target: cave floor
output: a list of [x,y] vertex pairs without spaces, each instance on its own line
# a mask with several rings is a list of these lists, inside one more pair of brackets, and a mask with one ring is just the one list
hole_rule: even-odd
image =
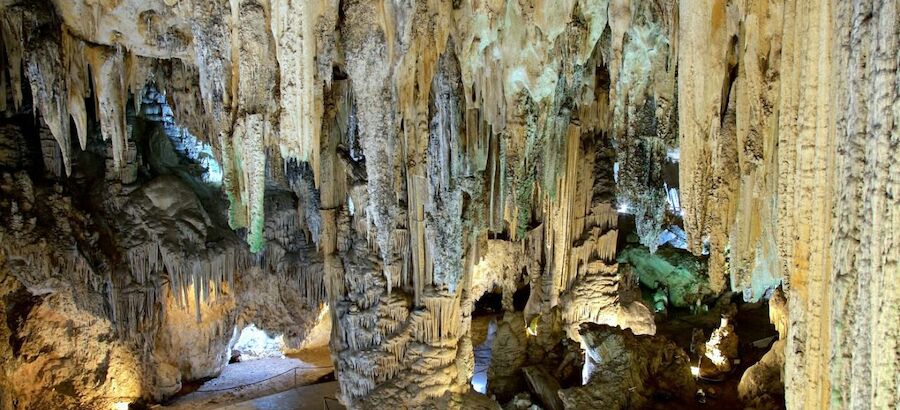
[[[162,408],[177,410],[195,410],[218,409],[228,405],[276,394],[301,386],[311,385],[323,380],[333,380],[332,374],[333,370],[329,352],[326,346],[302,351],[285,358],[270,358],[233,363],[226,366],[220,376],[209,380],[173,400]],[[239,408],[254,408],[252,407],[235,407]],[[296,372],[291,370],[297,368]]]
[[339,388],[337,381],[333,381],[305,386],[275,394],[227,406],[220,408],[224,410],[281,410],[285,409],[302,410],[333,410],[346,409],[335,398]]

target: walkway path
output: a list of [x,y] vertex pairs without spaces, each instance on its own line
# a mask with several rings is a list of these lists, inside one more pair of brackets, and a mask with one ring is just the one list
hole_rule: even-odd
[[269,358],[236,363],[227,365],[219,376],[206,382],[195,391],[178,398],[163,408],[167,410],[207,410],[223,408],[223,406],[276,393],[311,384],[333,371],[327,347],[320,350],[305,352],[297,358]]
[[338,382],[328,382],[307,386],[305,386],[272,395],[259,398],[223,407],[220,410],[283,410],[287,409],[296,410],[341,410],[346,409],[335,399],[338,389]]

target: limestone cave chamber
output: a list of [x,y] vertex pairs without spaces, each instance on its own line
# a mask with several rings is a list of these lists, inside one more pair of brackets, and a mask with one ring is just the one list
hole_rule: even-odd
[[481,409],[516,410],[609,409],[900,409],[900,0],[0,0],[0,410]]

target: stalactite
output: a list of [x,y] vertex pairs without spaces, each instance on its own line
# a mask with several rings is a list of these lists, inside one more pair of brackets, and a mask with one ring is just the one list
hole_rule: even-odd
[[366,167],[368,199],[367,219],[375,226],[376,243],[386,267],[390,251],[389,238],[397,212],[393,183],[395,177],[395,168],[388,151],[395,139],[395,120],[389,104],[393,98],[388,87],[390,52],[391,45],[384,27],[377,23],[384,18],[383,11],[371,1],[362,0],[348,2],[343,5],[346,22],[342,31],[347,55],[354,56],[346,62],[352,90],[357,103],[360,128],[360,141],[365,154],[366,162],[374,165]]
[[176,305],[181,308],[189,305],[192,299],[195,306],[195,312],[199,315],[202,303],[209,303],[222,296],[223,289],[234,289],[234,273],[248,270],[250,265],[241,251],[230,247],[225,249],[210,248],[205,256],[186,257],[176,250],[170,250],[156,242],[149,242],[144,244],[130,248],[126,255],[132,276],[138,284],[151,284],[151,278],[164,271],[168,276],[170,292],[175,298]]
[[432,94],[430,110],[431,114],[425,171],[427,182],[425,189],[427,194],[424,204],[425,217],[424,224],[427,247],[428,264],[433,268],[433,285],[448,288],[451,292],[455,292],[462,273],[463,247],[463,238],[461,218],[463,204],[460,180],[462,176],[462,138],[460,127],[462,119],[460,100],[461,87],[457,57],[449,51],[440,57],[430,90]]
[[[722,112],[721,107],[728,101],[722,101],[726,78],[726,57],[728,41],[733,29],[728,18],[730,14],[724,3],[716,4],[709,7],[692,7],[680,2],[679,48],[686,51],[679,54],[679,122],[681,159],[679,172],[683,206],[685,231],[688,235],[688,249],[696,255],[702,252],[702,238],[708,231],[708,197],[706,193],[711,191],[709,184],[713,181],[710,164],[712,151],[704,141],[714,138],[719,134]],[[712,287],[718,291],[725,287],[724,278],[712,277]],[[704,50],[694,56],[690,52]]]
[[10,9],[4,11],[4,16],[0,20],[0,33],[2,35],[6,56],[7,67],[12,94],[14,107],[17,111],[22,105],[23,101],[21,70],[24,61],[25,44],[23,32],[23,19],[21,10]]
[[[883,397],[871,393],[880,376],[897,371],[871,365],[882,358],[890,362],[895,345],[862,334],[889,332],[897,312],[876,308],[881,318],[869,323],[866,313],[881,294],[888,300],[897,293],[878,285],[876,292],[855,282],[878,283],[878,273],[891,270],[867,265],[869,258],[857,256],[866,249],[890,249],[890,239],[878,240],[884,247],[864,245],[868,239],[879,235],[883,212],[878,204],[868,207],[864,198],[880,197],[863,191],[860,180],[887,190],[879,155],[892,155],[886,145],[877,145],[890,127],[859,125],[889,117],[891,101],[896,101],[896,34],[896,14],[892,3],[809,4],[792,0],[757,4],[714,4],[698,8],[681,6],[681,50],[694,50],[702,43],[704,52],[680,54],[679,85],[682,168],[681,172],[686,230],[695,253],[699,251],[703,235],[710,234],[712,278],[717,288],[722,288],[721,270],[727,267],[732,287],[755,299],[783,278],[790,312],[785,351],[785,386],[787,407],[843,407],[897,396],[891,388],[882,389]],[[711,180],[724,181],[719,193],[706,197]],[[868,178],[858,179],[859,164],[869,164]],[[865,213],[872,223],[860,225],[852,215]],[[865,349],[849,347],[850,340],[867,340]],[[895,253],[888,251],[872,260],[890,261]],[[867,307],[852,304],[859,298]],[[878,89],[876,98],[867,93]]]
[[[61,67],[62,51],[59,36],[55,37],[43,37],[28,41],[25,56],[25,71],[30,83],[33,97],[47,126],[56,140],[62,153],[62,157],[65,169],[67,175],[71,173],[71,161],[72,153],[69,134],[68,96],[66,92],[64,72]],[[7,24],[18,25],[26,24],[25,20],[12,18],[12,13],[7,19]],[[18,30],[13,28],[8,31]]]
[[195,55],[199,76],[199,86],[205,111],[212,118],[211,135],[216,136],[220,132],[227,132],[230,128],[230,120],[229,116],[232,94],[232,48],[230,30],[226,22],[226,16],[230,15],[229,0],[211,0],[191,5],[192,19],[198,23],[191,25],[194,42]]
[[112,51],[102,47],[86,47],[86,55],[91,67],[92,79],[97,100],[98,114],[100,121],[103,139],[112,141],[113,158],[116,169],[120,169],[124,166],[127,144],[126,122],[127,86],[125,78],[124,55],[122,51]]
[[79,40],[75,39],[67,29],[63,27],[62,36],[64,64],[66,71],[66,88],[68,92],[68,111],[74,121],[79,143],[82,150],[87,149],[87,115],[85,101],[89,84],[87,64],[85,57],[85,44]]
[[[500,288],[502,295],[501,302],[503,309],[509,311],[513,311],[513,295],[523,280],[520,276],[527,262],[526,253],[522,252],[522,248],[513,243],[505,241],[494,240],[488,242],[485,254],[472,269],[472,277],[469,291],[471,299],[478,300],[486,293],[496,288]],[[474,310],[474,304],[468,308]]]
[[[743,291],[746,299],[758,299],[783,280],[792,313],[785,340],[788,406],[885,404],[897,395],[885,375],[892,375],[895,287],[877,274],[894,267],[891,201],[891,115],[896,115],[896,6],[886,1],[810,4],[794,0],[710,2],[573,0],[557,1],[343,1],[256,0],[166,1],[136,7],[132,0],[95,4],[78,1],[0,5],[0,26],[6,67],[0,75],[0,108],[6,107],[7,82],[16,114],[26,106],[20,67],[24,67],[36,111],[47,128],[39,143],[49,183],[68,183],[56,193],[83,186],[91,165],[78,163],[72,179],[72,130],[86,158],[108,156],[97,214],[124,216],[90,235],[76,235],[88,225],[46,224],[20,178],[8,184],[23,193],[0,210],[5,223],[1,239],[29,245],[3,251],[22,268],[16,278],[32,290],[84,282],[113,328],[150,355],[166,325],[188,318],[197,339],[210,346],[230,336],[240,301],[248,277],[290,288],[291,309],[313,311],[327,302],[334,324],[331,345],[343,401],[350,407],[423,406],[438,396],[463,393],[472,371],[471,315],[478,297],[499,287],[504,311],[515,309],[512,295],[528,283],[531,293],[520,321],[563,327],[575,339],[583,322],[599,322],[653,334],[653,314],[635,295],[633,276],[616,264],[619,208],[634,215],[640,242],[655,250],[663,225],[683,212],[689,250],[697,255],[709,250],[710,282],[715,291]],[[159,116],[165,128],[189,129],[223,165],[230,226],[246,237],[250,252],[220,225],[215,190],[185,188],[148,158],[144,136],[130,135]],[[682,162],[677,188],[662,177],[677,143]],[[139,95],[149,82],[155,96],[135,99],[135,123],[126,122],[128,94]],[[69,205],[47,206],[56,219],[79,218]],[[106,147],[92,142],[95,112]],[[58,252],[34,239],[51,236]],[[136,26],[127,31],[108,23],[127,22]],[[159,193],[162,185],[187,192]],[[85,106],[90,92],[97,109]]]
[[280,0],[272,3],[272,20],[271,27],[280,69],[280,89],[283,108],[281,113],[279,146],[283,157],[297,159],[310,162],[316,186],[319,182],[319,156],[321,120],[323,112],[322,101],[322,89],[323,83],[318,74],[318,68],[315,61],[317,49],[315,31],[320,15],[329,12],[321,8],[335,8],[334,2],[309,2],[293,0]]
[[634,212],[638,237],[652,250],[656,249],[658,236],[662,230],[662,222],[665,209],[665,192],[662,179],[662,169],[668,148],[676,143],[675,128],[675,58],[677,54],[674,30],[675,26],[666,20],[676,14],[674,1],[655,4],[630,4],[630,10],[619,11],[630,15],[621,19],[611,18],[612,41],[622,43],[613,45],[614,54],[610,63],[610,77],[613,83],[610,89],[614,134],[616,138],[619,168],[617,200]]

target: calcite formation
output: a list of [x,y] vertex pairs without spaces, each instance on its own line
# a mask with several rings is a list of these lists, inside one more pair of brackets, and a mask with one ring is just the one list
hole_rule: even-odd
[[898,400],[898,316],[896,221],[897,160],[898,54],[900,43],[896,2],[826,2],[778,1],[774,2],[710,2],[706,8],[680,3],[679,109],[681,144],[681,183],[686,227],[692,250],[699,254],[702,238],[708,237],[710,245],[710,282],[713,288],[747,288],[752,298],[761,297],[767,282],[783,279],[789,314],[785,351],[785,393],[788,407],[820,408],[889,407]]
[[585,352],[585,381],[584,386],[561,390],[559,395],[566,409],[599,408],[621,409],[630,408],[639,408],[647,405],[651,394],[658,389],[672,394],[678,403],[686,404],[690,402],[695,390],[695,381],[691,375],[690,360],[686,354],[672,342],[663,338],[653,338],[649,336],[636,336],[629,331],[604,325],[584,324],[580,330]]
[[[500,293],[503,316],[496,344],[524,357],[495,357],[493,374],[525,380],[517,365],[539,366],[531,379],[547,379],[547,360],[578,344],[604,372],[559,397],[569,408],[589,403],[623,407],[648,401],[652,391],[627,392],[627,387],[659,374],[676,396],[693,393],[682,352],[652,336],[658,328],[638,286],[656,289],[663,304],[696,308],[724,291],[742,292],[746,300],[766,298],[781,284],[787,313],[777,317],[784,355],[765,359],[768,366],[784,366],[784,397],[789,408],[888,408],[897,403],[900,348],[898,118],[900,111],[898,7],[897,1],[707,0],[321,0],[0,0],[0,302],[0,314],[0,408],[105,408],[118,402],[158,402],[176,393],[184,382],[215,376],[227,362],[236,330],[252,323],[298,347],[326,313],[332,326],[329,343],[343,404],[350,408],[495,406],[491,400],[470,391],[474,362],[471,322],[479,299],[488,292]],[[664,261],[682,225],[693,258],[689,268]],[[526,290],[528,300],[519,312],[513,296]],[[618,352],[612,361],[600,358],[598,346]],[[622,247],[631,232],[642,246]],[[62,358],[62,366],[47,363],[47,354]]]
[[[218,187],[204,181],[216,170],[201,165],[210,159],[182,157],[177,152],[203,153],[202,144],[189,145],[191,138],[164,120],[172,112],[166,104],[152,106],[153,98],[144,98],[144,112],[156,113],[129,122],[136,131],[130,150],[145,146],[146,162],[126,172],[118,169],[106,144],[95,145],[72,159],[76,166],[66,184],[79,189],[68,191],[62,184],[65,173],[59,174],[58,148],[32,165],[28,157],[5,156],[2,166],[46,169],[51,181],[33,180],[27,171],[2,174],[0,249],[3,295],[6,342],[3,346],[4,389],[0,404],[4,408],[107,408],[114,403],[164,399],[179,391],[185,382],[216,376],[228,361],[236,330],[251,322],[284,335],[289,342],[298,346],[315,326],[325,298],[322,262],[307,237],[294,201],[269,201],[268,253],[262,258],[254,257],[227,226],[224,200],[217,195]],[[4,146],[22,139],[20,127],[4,135]]]
[[784,395],[785,373],[785,350],[787,331],[787,303],[783,293],[779,288],[770,300],[770,319],[777,329],[779,336],[769,350],[757,363],[747,369],[742,376],[738,388],[738,395],[750,406],[757,408],[772,408],[773,404],[781,401],[779,396]]
[[732,325],[728,317],[723,317],[720,326],[713,331],[709,339],[703,347],[703,357],[700,362],[699,373],[701,377],[710,378],[715,378],[732,371],[735,359],[738,359],[738,338]]
[[705,274],[705,261],[694,257],[690,253],[676,249],[664,248],[652,253],[646,247],[629,245],[619,252],[618,259],[621,263],[629,265],[641,284],[647,288],[654,289],[663,294],[669,305],[677,307],[690,307],[700,305],[703,300],[713,295],[707,276]]

